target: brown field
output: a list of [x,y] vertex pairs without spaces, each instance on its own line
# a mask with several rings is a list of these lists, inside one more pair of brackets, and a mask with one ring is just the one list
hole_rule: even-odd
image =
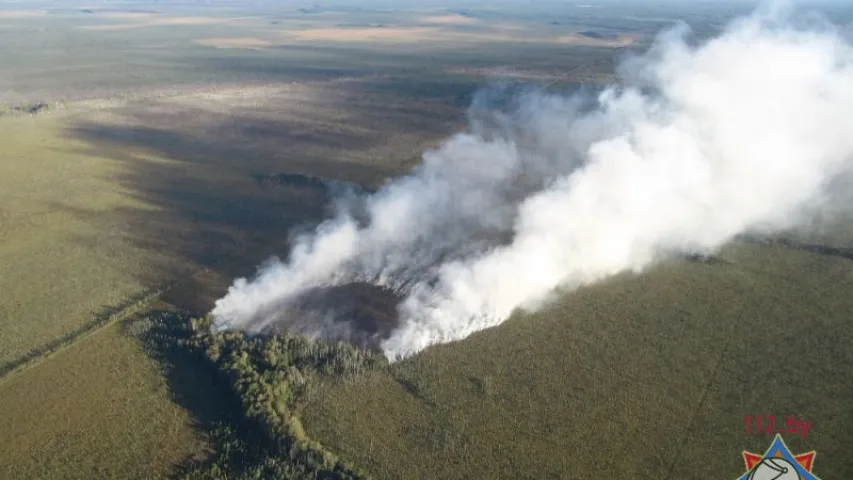
[[617,39],[598,39],[579,36],[562,36],[544,35],[531,31],[523,25],[502,24],[479,31],[463,31],[452,28],[456,25],[448,24],[433,26],[362,27],[340,27],[314,28],[284,33],[285,39],[309,42],[358,43],[368,44],[378,42],[408,43],[425,42],[434,45],[445,45],[502,43],[533,42],[544,44],[565,44],[570,46],[601,47],[615,48],[629,46],[637,39],[633,37],[621,37]]
[[556,38],[556,42],[561,44],[575,46],[599,47],[612,48],[621,48],[631,46],[640,39],[635,36],[627,35],[620,35],[616,38],[612,39],[592,38],[583,35],[575,34],[562,36]]
[[421,18],[420,21],[424,23],[447,25],[470,25],[480,23],[478,19],[457,14],[453,14],[451,15],[443,15],[429,16]]
[[198,40],[195,42],[201,45],[226,49],[238,49],[261,50],[274,44],[270,41],[259,38],[251,37],[237,37],[233,38],[209,38]]
[[92,15],[96,18],[120,20],[140,20],[149,19],[155,16],[157,14],[141,12],[124,12],[102,11],[97,11]]
[[60,478],[64,479],[163,478],[179,463],[199,451],[201,444],[192,427],[192,420],[186,411],[171,401],[169,388],[157,365],[142,349],[137,341],[124,335],[118,324],[99,332],[28,370],[11,376],[0,383],[0,403],[4,413],[0,418],[0,479]]
[[332,28],[325,28],[309,29],[291,33],[287,35],[305,41],[348,42],[370,42],[381,41],[404,42],[418,42],[432,37],[441,30],[431,27],[395,27],[373,28],[344,28],[334,27]]

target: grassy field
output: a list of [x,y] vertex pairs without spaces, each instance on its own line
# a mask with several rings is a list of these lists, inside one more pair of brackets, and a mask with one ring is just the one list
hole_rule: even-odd
[[[525,81],[565,88],[611,80],[615,56],[647,43],[652,33],[681,13],[652,6],[586,9],[566,4],[554,12],[484,6],[473,13],[450,6],[443,8],[356,10],[347,5],[257,3],[251,9],[231,0],[204,7],[180,3],[121,2],[102,9],[65,2],[0,3],[0,342],[0,478],[159,478],[176,474],[178,464],[207,454],[207,433],[218,421],[233,422],[227,392],[204,367],[174,351],[159,351],[138,335],[147,313],[169,310],[208,311],[234,277],[248,275],[270,254],[284,254],[287,236],[325,217],[326,193],[298,179],[323,177],[374,187],[416,165],[422,152],[464,126],[464,111],[474,91],[492,81]],[[725,263],[672,262],[637,277],[625,276],[567,295],[542,313],[522,316],[461,342],[440,346],[358,382],[326,381],[300,412],[310,437],[380,478],[554,477],[601,476],[609,478],[696,477],[700,463],[711,461],[733,477],[739,473],[741,448],[761,450],[767,442],[742,433],[744,414],[805,415],[816,424],[807,442],[790,441],[794,449],[818,449],[817,472],[829,479],[853,477],[845,446],[853,442],[850,410],[835,400],[851,396],[850,316],[853,269],[848,258],[775,247],[738,244],[722,254]],[[713,32],[731,11],[694,9],[699,34]],[[281,175],[298,181],[271,186],[259,179]],[[44,102],[48,108],[31,117],[22,111]],[[614,36],[601,38],[579,34],[585,30]]]
[[63,120],[58,114],[34,117],[0,118],[0,140],[3,146],[3,161],[0,165],[0,215],[3,224],[0,233],[0,288],[4,293],[0,301],[0,366],[7,366],[29,352],[69,333],[120,305],[132,295],[152,286],[144,277],[150,263],[158,261],[157,252],[144,252],[127,240],[128,232],[115,222],[112,211],[122,208],[147,208],[114,179],[123,172],[123,165],[114,159],[81,152],[85,145],[62,134]]
[[796,453],[818,450],[815,472],[823,478],[847,478],[853,475],[853,463],[846,447],[853,441],[853,418],[843,399],[853,394],[853,356],[848,348],[853,338],[849,324],[853,303],[853,264],[849,259],[766,246],[736,245],[725,250],[719,264],[679,261],[661,265],[639,276],[625,275],[567,295],[537,315],[517,315],[505,324],[456,343],[434,347],[359,384],[331,382],[317,392],[301,414],[308,435],[380,478],[699,478],[707,471],[715,478],[734,478],[743,472],[742,449],[763,453],[770,439],[745,433],[744,416],[757,414],[805,417],[814,423],[808,439],[785,438]]
[[0,384],[0,403],[4,413],[0,418],[0,477],[7,479],[161,478],[167,476],[176,464],[196,454],[202,445],[193,428],[194,421],[184,409],[172,402],[171,393],[158,365],[143,349],[136,339],[123,335],[121,325],[114,325],[78,342],[74,346],[19,374],[12,375]]
[[251,274],[258,262],[281,250],[291,228],[323,217],[326,192],[299,185],[264,186],[258,179],[266,175],[321,176],[376,186],[387,177],[411,166],[418,153],[458,127],[461,118],[456,96],[470,93],[470,88],[449,89],[431,99],[407,99],[394,92],[397,84],[347,81],[258,88],[210,88],[182,94],[130,100],[77,101],[36,116],[0,117],[4,161],[0,165],[1,232],[0,237],[0,361],[5,375],[19,367],[31,366],[0,380],[0,444],[1,478],[148,478],[168,475],[204,442],[196,426],[205,414],[196,403],[177,400],[191,395],[186,388],[219,401],[209,385],[196,385],[186,372],[179,383],[160,375],[161,360],[133,338],[123,337],[118,324],[88,336],[89,329],[132,312],[123,308],[130,304],[138,310],[157,308],[155,304],[135,305],[140,295],[169,288],[161,297],[178,307],[206,311],[234,276]]
[[[113,8],[94,9],[69,3],[0,4],[0,60],[5,74],[0,83],[0,143],[3,147],[0,168],[0,277],[0,372],[49,350],[121,311],[128,302],[199,269],[213,268],[221,257],[244,254],[254,245],[285,237],[294,224],[321,215],[322,200],[304,203],[317,206],[304,216],[287,205],[307,192],[263,191],[254,180],[260,175],[291,173],[330,177],[373,186],[412,167],[424,150],[462,126],[462,112],[475,88],[497,75],[572,83],[606,78],[613,50],[604,46],[565,44],[555,39],[561,24],[540,31],[551,40],[521,41],[534,19],[522,18],[517,30],[491,26],[488,14],[480,20],[441,10],[352,12],[342,7],[317,15],[296,7],[257,6],[249,12],[229,1],[203,11],[183,4],[153,5],[128,1]],[[419,40],[416,52],[404,38],[378,43],[357,32],[376,23],[392,22],[400,28],[434,28],[432,47]],[[14,113],[44,102],[47,112],[33,117]],[[507,37],[494,45],[494,29],[505,31]],[[262,49],[246,38],[268,37]],[[250,271],[254,256],[247,256],[243,272]]]
[[[177,3],[122,2],[108,7],[85,7],[72,2],[48,3],[33,2],[22,5],[0,3],[0,61],[6,74],[0,80],[0,109],[22,103],[63,101],[114,96],[147,96],[162,90],[184,91],[203,85],[234,83],[255,84],[317,80],[394,71],[422,75],[440,75],[454,69],[498,66],[562,76],[577,66],[595,62],[612,53],[612,48],[646,44],[652,34],[678,16],[663,17],[653,12],[632,17],[627,10],[616,16],[611,9],[591,12],[569,6],[554,11],[506,11],[486,8],[476,15],[438,7],[368,9],[334,5],[325,6],[257,2],[249,8],[237,2],[220,2],[202,7]],[[605,35],[616,35],[616,41],[577,34],[591,29]],[[713,23],[703,18],[701,25]],[[606,67],[599,73],[611,73]]]

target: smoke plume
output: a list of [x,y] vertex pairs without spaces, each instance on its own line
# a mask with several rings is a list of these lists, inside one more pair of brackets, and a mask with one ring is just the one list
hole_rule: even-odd
[[334,309],[315,322],[287,320],[308,292],[361,282],[395,293],[397,324],[376,341],[391,360],[406,357],[432,344],[457,340],[505,321],[515,309],[536,310],[556,291],[575,288],[624,271],[638,271],[671,254],[711,253],[742,233],[771,233],[804,225],[815,213],[837,209],[836,197],[849,189],[853,160],[853,53],[847,41],[828,24],[798,26],[779,9],[759,12],[731,23],[720,36],[692,46],[686,26],[663,33],[647,52],[622,63],[619,83],[594,95],[557,96],[538,91],[481,93],[470,108],[470,129],[449,139],[439,149],[424,153],[422,166],[371,195],[351,194],[336,203],[336,214],[310,234],[295,239],[287,262],[273,259],[262,266],[254,280],[238,279],[212,311],[217,327],[259,331],[282,322],[308,334],[334,336]]

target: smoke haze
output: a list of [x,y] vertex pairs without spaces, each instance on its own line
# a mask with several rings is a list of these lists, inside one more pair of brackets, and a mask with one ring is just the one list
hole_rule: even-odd
[[212,311],[217,327],[258,332],[279,324],[307,334],[334,337],[343,330],[333,308],[310,322],[292,320],[294,308],[306,293],[360,281],[394,293],[397,299],[395,328],[374,339],[389,359],[403,358],[433,344],[461,339],[477,331],[500,324],[516,309],[535,310],[557,290],[572,289],[624,271],[638,271],[671,254],[711,253],[741,233],[772,233],[806,224],[817,214],[838,210],[849,188],[853,161],[853,57],[850,45],[828,25],[797,27],[782,9],[766,9],[731,24],[718,38],[690,47],[686,27],[663,33],[649,52],[622,63],[619,84],[594,95],[556,96],[537,91],[480,93],[470,109],[470,130],[450,138],[441,148],[424,153],[422,166],[371,195],[353,194],[338,198],[335,215],[311,234],[295,238],[288,261],[271,260],[262,266],[254,280],[238,279]]

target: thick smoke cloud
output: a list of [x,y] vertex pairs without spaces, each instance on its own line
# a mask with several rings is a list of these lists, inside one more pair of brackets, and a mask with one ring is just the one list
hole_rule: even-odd
[[[307,291],[360,281],[394,290],[400,297],[397,326],[379,345],[390,359],[408,356],[434,343],[453,341],[502,322],[516,309],[537,309],[556,291],[575,288],[624,271],[638,271],[671,254],[711,253],[742,233],[770,233],[803,225],[815,214],[839,209],[835,201],[849,191],[853,159],[853,55],[850,45],[828,25],[795,27],[779,9],[763,11],[733,23],[718,38],[691,47],[685,27],[664,33],[647,53],[622,63],[620,83],[593,96],[557,96],[535,91],[520,92],[507,102],[505,94],[484,93],[476,99],[470,113],[470,130],[450,138],[441,148],[425,153],[421,167],[369,196],[349,195],[337,203],[337,214],[311,234],[296,238],[286,264],[274,259],[263,266],[254,280],[238,279],[212,312],[218,327],[258,331],[282,321]],[[300,332],[324,336],[336,321],[325,318],[315,323],[292,322]]]

